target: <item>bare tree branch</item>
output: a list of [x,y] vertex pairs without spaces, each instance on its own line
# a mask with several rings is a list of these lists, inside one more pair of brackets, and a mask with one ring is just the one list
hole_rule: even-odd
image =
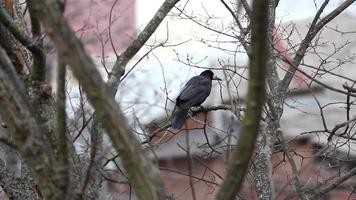
[[29,73],[29,67],[28,67],[23,54],[21,50],[21,48],[19,48],[20,44],[11,34],[1,23],[0,25],[0,39],[1,37],[0,43],[1,47],[5,50],[12,62],[18,73],[20,73],[28,75]]
[[[127,172],[130,181],[131,181],[137,195],[141,199],[164,199],[165,195],[160,180],[156,178],[159,177],[158,169],[153,164],[145,155],[141,149],[135,137],[132,133],[120,108],[109,94],[107,87],[97,70],[93,62],[89,56],[85,51],[79,39],[77,38],[56,7],[55,1],[48,0],[34,5],[37,14],[39,15],[51,38],[67,63],[71,66],[73,73],[82,85],[88,97],[91,104],[94,108],[99,119],[108,133],[114,146],[120,155],[124,166]],[[31,1],[30,3],[35,3]]]
[[356,167],[355,167],[348,172],[342,176],[337,178],[330,183],[321,187],[319,188],[321,189],[316,190],[312,196],[311,195],[310,199],[316,199],[320,196],[325,194],[331,191],[347,180],[356,175]]
[[0,158],[0,174],[1,186],[9,199],[19,200],[23,199],[40,200],[40,197],[36,191],[35,184],[31,179],[28,174],[23,175],[21,178],[17,177],[7,169],[3,161]]
[[349,91],[349,92],[356,93],[356,88],[352,87],[354,86],[349,86],[345,83],[344,85],[343,83],[343,88]]
[[44,49],[43,40],[41,37],[41,28],[40,21],[37,16],[32,7],[31,4],[27,4],[29,5],[29,10],[31,21],[32,37],[35,38],[36,44],[36,45],[40,51],[34,51],[36,52],[31,51],[34,58],[33,68],[32,77],[34,80],[43,81],[45,80],[46,70],[45,72],[46,66],[46,59]]
[[224,0],[220,0],[221,2],[228,11],[232,17],[233,17],[235,22],[239,28],[240,30],[240,36],[238,36],[238,39],[240,43],[241,43],[249,57],[251,56],[250,53],[250,47],[245,39],[245,38],[249,31],[249,27],[245,28],[242,26],[240,20],[238,18],[237,14],[234,13],[234,12]]
[[267,130],[271,129],[267,129],[265,130],[261,130],[259,137],[257,140],[256,151],[256,155],[254,159],[253,166],[254,183],[255,183],[257,195],[260,200],[270,200],[275,199],[274,196],[275,195],[273,185],[272,177],[272,173],[271,159],[273,151],[274,143],[274,133]]
[[292,172],[292,180],[296,191],[299,196],[302,200],[309,200],[308,196],[305,193],[303,189],[303,185],[300,182],[297,169],[296,164],[294,161],[293,156],[288,145],[284,139],[281,131],[278,131],[277,136],[281,144],[283,151],[287,157],[288,160],[290,164]]
[[252,57],[249,70],[249,83],[246,104],[246,109],[245,116],[242,122],[241,135],[237,147],[234,152],[229,165],[226,177],[216,197],[219,200],[230,200],[234,199],[240,189],[252,155],[254,150],[254,145],[258,134],[260,121],[265,97],[265,73],[268,56],[268,37],[267,33],[268,21],[268,1],[262,0],[255,0],[253,3],[253,12],[251,20],[251,29],[252,33],[251,37],[251,49]]
[[[316,83],[325,88],[338,93],[351,96],[354,97],[356,97],[356,94],[355,94],[348,92],[342,90],[334,87],[319,80],[313,77],[301,69],[294,65],[293,66],[293,62],[291,62],[287,59],[284,57],[283,56],[282,60],[287,63],[289,64],[290,68],[292,68],[299,72],[311,80],[312,80]],[[280,94],[286,94],[281,92]],[[280,83],[283,84],[285,83]],[[288,71],[287,73],[289,73]]]
[[64,192],[64,197],[69,197],[70,176],[70,166],[68,145],[68,141],[66,125],[66,94],[65,90],[66,80],[66,65],[60,57],[58,60],[57,83],[57,98],[56,102],[57,120],[57,128],[58,146],[59,144],[58,153],[58,173],[60,177],[58,181],[59,185]]
[[186,130],[186,151],[187,161],[189,177],[189,182],[192,195],[193,200],[197,200],[194,186],[194,182],[192,176],[192,165],[193,163],[191,154],[190,149],[189,132],[189,130]]
[[108,85],[110,89],[110,95],[114,96],[120,83],[120,79],[124,74],[126,65],[141,48],[156,30],[160,24],[170,11],[175,5],[180,0],[166,0],[159,9],[154,16],[139,35],[132,43],[117,59],[114,65],[108,81]]
[[240,0],[240,1],[242,4],[246,12],[246,13],[250,18],[252,14],[252,10],[251,10],[249,5],[247,1],[248,0]]
[[331,131],[329,136],[328,137],[328,141],[331,141],[332,138],[335,134],[337,130],[343,127],[347,126],[351,123],[355,122],[356,121],[356,117],[353,117],[353,118],[349,120],[335,125],[335,126]]
[[100,199],[100,189],[102,182],[103,178],[101,170],[99,166],[101,161],[103,145],[103,129],[100,124],[97,117],[94,116],[94,119],[91,128],[90,132],[91,136],[90,159],[86,171],[85,175],[81,176],[80,185],[80,190],[77,196],[78,199],[82,199],[91,198]]
[[0,48],[0,112],[9,128],[14,142],[22,156],[34,174],[36,180],[39,185],[44,196],[53,199],[60,199],[58,195],[62,193],[56,185],[55,179],[49,179],[54,173],[53,168],[55,167],[53,159],[49,154],[50,151],[44,151],[44,149],[49,149],[47,142],[43,139],[44,135],[43,130],[41,130],[36,119],[32,115],[30,107],[24,96],[25,92],[24,87],[21,83],[13,67],[4,50]]
[[[218,106],[200,107],[196,110],[193,110],[192,112],[192,116],[195,116],[201,113],[207,113],[211,111],[225,110],[229,110],[230,111],[234,114],[236,115],[237,111],[238,112],[244,111],[244,109],[238,109],[234,107],[227,105],[218,105]],[[158,128],[151,133],[147,139],[141,142],[141,144],[146,144],[150,142],[157,134],[171,127],[171,123],[170,122]]]
[[[31,51],[33,58],[34,62],[34,66],[33,68],[37,70],[35,72],[34,70],[33,79],[39,81],[43,81],[45,76],[44,77],[45,71],[44,72],[45,63],[46,63],[44,51],[42,45],[41,46],[42,42],[38,43],[40,41],[34,40],[27,35],[26,32],[19,30],[16,24],[11,18],[8,14],[6,10],[1,6],[0,7],[0,23],[9,30],[10,33],[25,47]],[[39,39],[41,38],[36,38]]]
[[[268,7],[268,24],[267,31],[269,43],[269,55],[268,62],[266,68],[266,77],[269,90],[267,101],[267,105],[271,105],[270,108],[271,112],[276,114],[269,115],[267,119],[267,124],[266,128],[262,129],[260,133],[256,147],[256,154],[253,165],[254,167],[254,182],[256,187],[256,191],[260,200],[270,200],[275,199],[274,195],[275,195],[272,178],[272,167],[271,160],[274,147],[275,139],[275,133],[277,129],[279,124],[277,119],[279,115],[276,107],[279,105],[280,100],[278,91],[277,91],[279,80],[277,72],[276,59],[275,54],[273,50],[274,40],[274,34],[273,30],[275,25],[275,13],[277,4],[276,0],[269,0]],[[269,96],[273,96],[272,98]]]
[[329,1],[330,0],[326,0],[319,10],[312,23],[312,26],[310,27],[308,32],[300,45],[292,62],[291,61],[291,66],[289,70],[285,75],[280,85],[280,86],[279,90],[284,94],[285,94],[288,88],[290,83],[293,78],[296,71],[310,44],[313,39],[324,26],[329,22],[336,17],[343,11],[356,1],[356,0],[347,0],[345,1],[331,12],[316,23],[317,20],[321,14],[324,8]]

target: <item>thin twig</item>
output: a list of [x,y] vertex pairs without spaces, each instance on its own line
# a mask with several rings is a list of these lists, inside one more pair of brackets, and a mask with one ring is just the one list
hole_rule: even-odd
[[319,20],[318,24],[316,22],[321,14],[321,13],[326,5],[324,7],[324,4],[327,4],[329,0],[326,0],[323,5],[319,10],[313,21],[312,25],[315,25],[310,27],[308,32],[303,40],[300,45],[293,59],[289,73],[286,73],[286,74],[283,79],[280,86],[280,91],[285,94],[288,88],[290,83],[293,78],[296,71],[297,71],[298,67],[313,39],[323,27],[333,19],[336,17],[343,11],[356,1],[356,0],[346,0],[326,16]]
[[355,167],[348,172],[342,176],[336,179],[330,183],[321,187],[314,192],[314,194],[309,198],[312,199],[317,199],[319,196],[324,195],[329,192],[336,188],[344,182],[348,180],[350,178],[356,175],[356,167]]
[[277,136],[282,146],[283,151],[285,154],[290,164],[290,165],[292,172],[292,180],[296,191],[299,196],[302,200],[309,200],[308,196],[305,193],[303,189],[303,185],[301,184],[298,176],[298,172],[295,161],[294,162],[293,156],[290,149],[288,145],[284,139],[281,131],[277,131]]
[[150,37],[157,29],[160,24],[174,6],[179,0],[166,0],[158,10],[154,16],[146,26],[144,29],[126,50],[119,56],[117,58],[110,75],[107,84],[109,87],[111,96],[114,96],[120,83],[120,78],[125,73],[125,69],[127,64],[139,50],[140,50]]

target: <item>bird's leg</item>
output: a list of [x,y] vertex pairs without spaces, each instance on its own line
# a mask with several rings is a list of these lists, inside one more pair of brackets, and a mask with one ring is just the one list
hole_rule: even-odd
[[203,110],[204,108],[204,106],[200,105],[196,107],[198,107],[198,110]]
[[[195,112],[201,110],[205,109],[204,108],[204,106],[200,105],[196,105],[198,106],[194,106],[189,109],[193,112]],[[193,109],[192,110],[192,108],[193,108]]]
[[191,107],[190,110],[192,112],[192,116],[194,116],[200,112],[200,111],[204,109],[205,108],[201,105],[199,105],[197,106]]

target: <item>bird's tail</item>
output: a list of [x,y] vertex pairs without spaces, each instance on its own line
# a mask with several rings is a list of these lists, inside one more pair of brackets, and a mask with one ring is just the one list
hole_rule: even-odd
[[186,118],[188,114],[189,108],[185,109],[180,108],[177,106],[176,106],[173,111],[171,117],[171,124],[172,128],[176,129],[180,129],[184,124],[186,120]]

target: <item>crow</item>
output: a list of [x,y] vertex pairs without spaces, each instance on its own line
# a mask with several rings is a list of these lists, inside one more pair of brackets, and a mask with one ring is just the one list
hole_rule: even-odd
[[176,99],[176,104],[173,110],[171,117],[171,124],[172,128],[176,129],[180,129],[184,124],[188,114],[189,108],[196,106],[200,106],[206,99],[209,95],[211,91],[212,85],[212,80],[222,80],[215,76],[211,70],[204,70],[200,75],[192,77],[185,85],[181,91]]

